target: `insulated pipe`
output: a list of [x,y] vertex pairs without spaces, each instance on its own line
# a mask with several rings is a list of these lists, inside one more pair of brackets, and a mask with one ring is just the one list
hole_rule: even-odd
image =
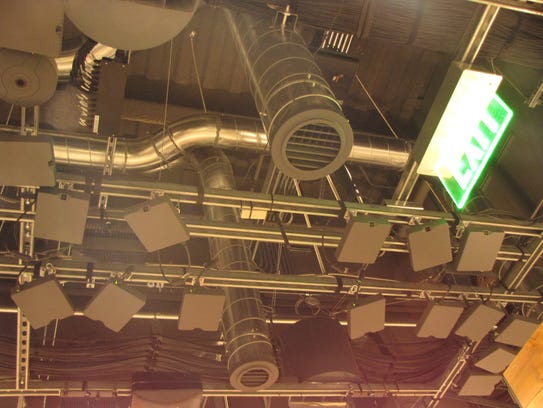
[[[235,388],[244,391],[253,391],[269,388],[277,381],[279,374],[260,295],[258,289],[240,288],[224,288],[226,298],[222,318],[222,327],[225,343],[226,356],[231,385]],[[224,189],[232,190],[235,185],[232,169],[226,155],[218,149],[201,149],[195,151],[192,155],[200,176],[202,185],[207,188]],[[249,250],[243,240],[209,237],[210,254],[212,262],[217,269],[228,270],[239,268],[254,270],[254,265],[250,261]],[[237,209],[226,207],[215,207],[205,206],[205,213],[209,220],[220,222],[239,222],[239,213]]]
[[271,155],[276,166],[287,176],[301,180],[312,180],[322,178],[334,172],[346,162],[353,145],[353,132],[343,113],[340,105],[302,38],[294,29],[283,23],[260,20],[241,13],[234,16],[230,11],[224,9],[226,18],[249,78],[250,89],[264,126],[270,139]]
[[[229,149],[235,149],[269,151],[268,140],[260,122],[254,119],[214,114],[202,114],[185,118],[169,125],[164,134],[161,130],[149,138],[141,141],[118,141],[113,162],[115,168],[122,171],[151,171],[163,168],[192,148],[213,146]],[[40,135],[52,137],[53,143],[55,162],[59,164],[103,168],[106,156],[106,141],[98,138],[65,134],[40,129]],[[388,167],[394,169],[403,169],[409,158],[411,147],[409,143],[376,135],[356,133],[356,142],[348,158],[351,162]]]

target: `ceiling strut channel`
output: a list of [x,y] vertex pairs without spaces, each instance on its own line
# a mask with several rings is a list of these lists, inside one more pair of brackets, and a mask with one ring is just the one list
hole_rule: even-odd
[[[424,384],[373,383],[361,384],[316,384],[278,383],[265,390],[242,392],[232,388],[228,383],[208,382],[203,381],[201,394],[205,397],[283,397],[296,396],[333,397],[343,397],[348,393],[354,398],[369,398],[394,396],[399,397],[420,397],[433,395],[437,390]],[[27,396],[55,396],[78,397],[82,396],[93,397],[110,393],[119,397],[130,396],[132,392],[130,384],[126,382],[106,383],[57,382],[53,381],[45,383],[34,381],[29,384],[33,387],[26,390],[20,390],[8,388],[0,389],[0,397]],[[42,388],[43,384],[48,386]]]
[[531,14],[539,16],[543,16],[543,2],[540,0],[533,0],[529,2],[520,0],[467,0],[473,2],[502,8],[523,13]]
[[17,356],[16,367],[16,390],[25,390],[28,388],[29,366],[30,330],[30,324],[27,318],[22,313],[20,309],[17,309],[17,348],[16,352]]
[[482,12],[478,22],[469,40],[467,45],[462,54],[458,59],[460,62],[472,65],[476,59],[483,44],[491,28],[500,9],[500,7],[487,4]]
[[[461,296],[470,301],[480,300],[481,297],[490,301],[499,302],[537,304],[541,297],[539,292],[518,291],[511,293],[503,289],[492,290],[477,287],[454,285],[450,287],[446,285],[426,284],[421,288],[420,284],[403,282],[384,282],[367,279],[358,280],[352,277],[344,277],[340,295],[363,295],[380,294],[391,297],[421,299],[426,299],[426,295],[446,300],[458,300]],[[326,275],[305,276],[289,275],[279,275],[267,273],[234,269],[223,271],[214,270],[193,264],[185,280],[185,286],[197,285],[207,286],[257,288],[262,290],[304,293],[337,294],[337,281],[334,276]],[[57,278],[64,281],[85,283],[86,263],[67,260],[55,260],[54,264]],[[162,276],[158,265],[135,265],[129,284],[134,285],[144,285],[148,282],[155,282]],[[112,275],[120,272],[117,265],[95,264],[94,275],[96,281],[105,281]],[[0,274],[9,277],[17,277],[20,267],[11,258],[11,263],[6,262],[0,263]],[[179,270],[188,265],[163,265],[164,274],[172,279],[179,276]],[[13,311],[0,307],[0,313]]]
[[[270,194],[237,190],[226,190],[202,188],[203,204],[230,207],[241,209],[241,206],[252,206],[253,210],[269,210],[273,204],[273,210],[320,216],[336,217],[343,211],[341,206],[336,200],[331,200],[281,195],[274,195],[273,199]],[[199,192],[196,187],[169,183],[138,181],[129,181],[112,178],[104,178],[100,187],[108,194],[123,197],[140,198],[147,201],[151,192],[159,191],[168,196],[171,200],[182,203],[195,204],[200,203]],[[453,224],[456,220],[453,214],[446,212],[422,210],[409,208],[388,207],[383,205],[362,204],[354,202],[344,202],[347,211],[354,214],[363,214],[380,215],[389,217],[390,222],[407,224],[414,216],[424,220],[443,219]],[[462,215],[462,221],[474,225],[504,229],[506,234],[539,237],[543,230],[543,223],[534,223],[528,220],[522,221],[512,219],[500,221],[489,217]],[[56,177],[59,182],[74,184],[74,189],[84,190],[85,181],[83,177],[63,173]]]
[[453,384],[458,375],[460,374],[466,365],[469,357],[472,353],[476,345],[464,345],[457,355],[454,363],[450,369],[445,373],[445,376],[438,389],[427,406],[427,408],[434,408],[438,406],[440,401],[444,396]]
[[528,249],[531,253],[527,260],[523,263],[519,263],[515,264],[510,272],[506,275],[504,283],[507,288],[512,291],[518,289],[526,277],[533,267],[539,260],[543,254],[543,237],[532,240],[532,241]]

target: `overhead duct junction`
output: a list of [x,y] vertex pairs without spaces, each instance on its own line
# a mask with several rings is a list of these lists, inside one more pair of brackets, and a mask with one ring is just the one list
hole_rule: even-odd
[[228,10],[224,10],[228,23],[249,77],[250,89],[253,96],[264,127],[268,136],[272,158],[276,166],[287,176],[302,180],[312,180],[324,177],[335,171],[347,161],[353,144],[353,132],[342,111],[341,107],[300,35],[290,25],[276,21],[259,20],[244,14],[235,15]]

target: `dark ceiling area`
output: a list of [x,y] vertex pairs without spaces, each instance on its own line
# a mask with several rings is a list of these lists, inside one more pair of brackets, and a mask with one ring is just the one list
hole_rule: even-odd
[[[0,407],[103,408],[111,407],[286,408],[334,407],[357,408],[532,408],[513,389],[514,358],[542,321],[543,253],[543,1],[508,0],[99,0],[22,0],[16,4],[0,0],[0,216]],[[443,102],[442,94],[456,65],[502,78],[496,93],[512,109],[513,118],[462,209],[457,206],[438,177],[417,173],[428,144],[427,130]],[[467,261],[489,266],[474,269],[461,266]]]

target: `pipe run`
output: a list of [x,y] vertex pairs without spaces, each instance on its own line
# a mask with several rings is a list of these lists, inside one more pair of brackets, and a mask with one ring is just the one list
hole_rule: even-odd
[[[172,162],[185,154],[188,149],[213,146],[227,149],[258,150],[269,152],[268,139],[259,120],[218,114],[200,114],[181,119],[169,125],[163,134],[162,129],[146,140],[119,140],[113,159],[114,168],[121,171],[154,171],[165,168]],[[103,168],[106,160],[107,141],[85,135],[76,135],[44,130],[40,130],[40,135],[47,136],[53,140],[54,155],[56,164]],[[356,133],[355,143],[348,158],[351,162],[371,165],[384,166],[393,169],[402,169],[407,163],[412,146],[406,142],[367,133]],[[0,129],[13,131],[13,128],[4,127]]]

